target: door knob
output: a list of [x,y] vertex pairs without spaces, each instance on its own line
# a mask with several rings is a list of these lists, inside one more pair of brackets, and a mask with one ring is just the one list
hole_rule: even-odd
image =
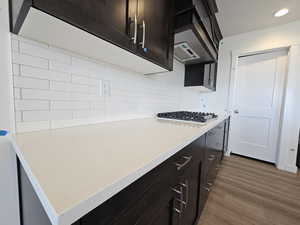
[[235,115],[236,114],[239,114],[239,110],[235,109],[237,110],[234,110]]

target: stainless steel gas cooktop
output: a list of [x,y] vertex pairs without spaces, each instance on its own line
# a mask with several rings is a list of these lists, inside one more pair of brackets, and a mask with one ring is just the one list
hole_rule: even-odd
[[219,117],[214,113],[199,112],[183,111],[176,111],[174,112],[170,112],[158,113],[157,116],[158,119],[174,120],[179,121],[186,121],[200,123],[205,123],[210,120]]

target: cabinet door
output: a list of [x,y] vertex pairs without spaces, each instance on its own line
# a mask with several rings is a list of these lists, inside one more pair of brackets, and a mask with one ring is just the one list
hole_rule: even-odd
[[210,68],[209,83],[209,88],[214,91],[216,90],[216,86],[217,72],[217,63],[212,63],[210,67],[212,68]]
[[185,203],[183,208],[183,212],[181,216],[180,225],[192,225],[196,222],[198,214],[199,198],[199,186],[200,184],[199,179],[201,171],[202,170],[199,170],[198,164],[195,164],[187,170],[186,175],[182,180],[180,184],[184,187],[182,189],[185,194],[184,201]]
[[149,210],[142,212],[142,216],[139,219],[135,224],[136,225],[177,225],[178,223],[178,219],[180,215],[175,211],[176,207],[176,204],[174,196],[170,188],[170,191],[166,192],[161,195],[156,196],[157,199],[162,198],[163,198],[163,201],[158,201],[157,204],[149,205]]
[[216,89],[217,70],[217,63],[207,63],[209,64],[204,64],[202,65],[204,69],[203,70],[203,85],[207,88],[213,90],[211,91],[215,91]]
[[225,126],[225,122],[222,122],[216,127],[210,130],[207,134],[207,147],[209,155],[209,158],[215,158],[220,161],[222,156],[224,153],[224,138]]
[[38,9],[56,17],[64,21],[90,33],[96,36],[106,40],[126,49],[131,50],[133,45],[131,38],[133,34],[132,27],[133,29],[132,23],[134,16],[134,11],[136,8],[136,1],[120,0],[84,0],[86,1],[78,0],[33,0],[33,6]]
[[138,42],[138,54],[147,59],[164,67],[168,69],[172,69],[173,65],[174,32],[174,20],[175,16],[174,9],[174,0],[138,0],[138,19],[139,23]]

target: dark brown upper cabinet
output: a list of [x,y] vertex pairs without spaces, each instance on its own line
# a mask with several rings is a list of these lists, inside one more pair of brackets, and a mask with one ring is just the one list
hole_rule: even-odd
[[166,65],[172,66],[173,62],[174,35],[174,0],[138,0],[138,17],[139,23],[138,30],[138,54],[149,59],[153,61],[158,61]]
[[85,1],[79,0],[34,0],[33,3],[35,8],[54,16],[94,35],[127,49],[131,49],[131,41],[129,33],[130,15],[127,15],[127,0],[89,0]]
[[10,0],[11,24],[11,31],[16,34],[40,41],[84,55],[112,63],[142,73],[147,74],[170,71],[173,69],[173,57],[174,35],[173,20],[174,22],[174,7],[173,0],[60,0]]
[[202,92],[207,92],[216,91],[217,73],[217,67],[218,63],[212,62],[210,63],[191,64],[185,66],[185,81],[184,86],[187,87],[191,88],[196,89]]

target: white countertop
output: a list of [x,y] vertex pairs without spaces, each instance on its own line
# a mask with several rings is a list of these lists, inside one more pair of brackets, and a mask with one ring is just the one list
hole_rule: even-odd
[[59,129],[19,134],[11,137],[14,148],[27,174],[53,225],[67,225],[71,224],[145,174],[190,143],[224,120],[227,115],[211,121],[205,126],[166,121],[159,121],[153,118],[113,122]]

